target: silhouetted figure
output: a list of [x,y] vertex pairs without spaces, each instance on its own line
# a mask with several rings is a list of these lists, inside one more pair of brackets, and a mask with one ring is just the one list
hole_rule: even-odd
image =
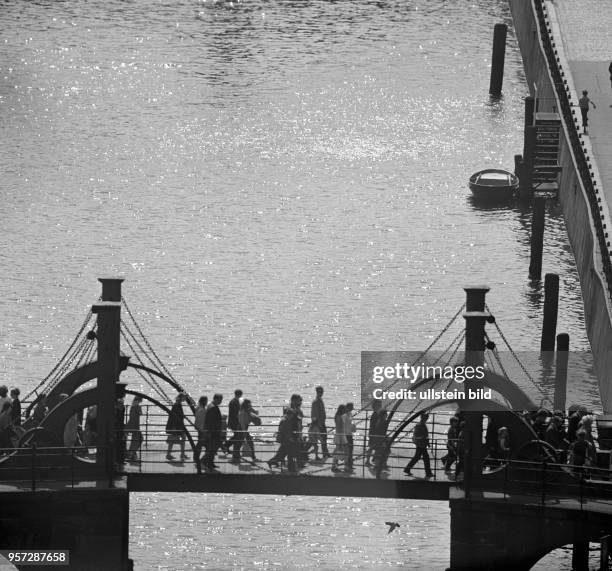
[[425,471],[425,477],[428,478],[434,477],[430,467],[430,460],[427,448],[429,447],[429,436],[426,422],[430,416],[426,413],[421,413],[420,420],[416,425],[413,432],[413,442],[417,448],[414,456],[403,470],[407,475],[411,475],[411,470],[421,458],[423,460]]
[[214,463],[215,456],[222,442],[222,434],[223,426],[222,415],[219,407],[223,399],[222,394],[216,393],[213,397],[212,403],[210,403],[206,412],[204,424],[207,435],[206,442],[206,451],[203,462],[205,468],[210,471],[214,470],[218,467]]
[[240,431],[242,446],[241,450],[242,454],[242,457],[250,456],[253,461],[257,461],[255,454],[253,439],[249,432],[249,426],[252,424],[256,426],[261,425],[261,421],[257,413],[258,411],[253,408],[252,403],[249,399],[244,399],[241,405],[238,417],[239,421]]
[[589,106],[591,105],[596,109],[596,104],[588,97],[588,93],[587,89],[582,91],[582,96],[579,100],[579,106],[581,111],[584,130],[585,133],[587,133],[588,121],[588,116]]
[[[322,398],[324,391],[323,386],[316,386],[316,396],[311,405],[311,432],[314,438],[316,435],[315,446],[317,439],[321,444],[321,449],[324,459],[330,457],[327,445],[327,438],[326,415],[325,407]],[[317,454],[317,448],[315,448],[315,454]]]
[[450,426],[447,431],[447,454],[442,457],[444,464],[444,470],[448,475],[451,471],[452,464],[457,460],[457,443],[459,428],[459,419],[454,416],[449,419]]
[[11,421],[11,404],[8,399],[3,402],[1,409],[0,407],[0,456],[8,451],[3,449],[7,449],[12,448],[11,435],[12,422]]
[[267,463],[270,468],[284,462],[288,453],[291,436],[289,418],[289,407],[283,407],[283,414],[279,423],[278,430],[276,434],[276,440],[280,446],[276,453]]
[[577,439],[570,447],[570,464],[574,466],[574,471],[577,475],[584,476],[585,472],[584,467],[592,466],[595,462],[596,456],[595,448],[591,442],[587,438],[587,433],[583,430],[578,430],[576,435]]
[[22,408],[21,403],[19,399],[20,391],[17,387],[10,390],[11,406],[11,417],[13,426],[21,426],[22,419],[21,421]]
[[35,426],[39,425],[45,417],[48,411],[46,403],[47,397],[45,393],[41,394],[32,414],[32,419]]
[[346,462],[347,452],[347,447],[348,443],[344,432],[345,428],[345,422],[344,417],[346,413],[346,406],[342,404],[339,405],[334,417],[335,427],[335,431],[334,442],[335,448],[333,453],[333,457],[331,470],[334,472],[340,471],[337,465],[341,462]]
[[4,404],[8,402],[11,405],[11,401],[8,395],[8,387],[5,385],[0,385],[0,411],[3,410]]
[[137,461],[139,452],[143,441],[143,437],[140,425],[140,421],[142,414],[142,408],[141,404],[143,399],[139,396],[135,396],[130,407],[128,417],[128,421],[126,425],[126,434],[131,436],[129,448],[126,455],[126,459],[130,461]]
[[352,412],[354,408],[354,404],[350,402],[346,404],[346,410],[343,417],[344,425],[344,432],[347,441],[346,454],[346,461],[345,472],[353,472],[353,451],[354,447],[353,434],[355,427],[352,421]]
[[510,440],[510,434],[508,428],[502,427],[498,429],[498,458],[501,460],[506,460],[510,458],[511,451]]
[[233,431],[232,438],[226,441],[223,447],[227,453],[230,449],[233,443],[233,459],[239,461],[241,441],[240,434],[240,427],[238,418],[241,402],[240,400],[243,394],[243,390],[235,389],[234,396],[229,402],[228,407],[227,426]]
[[208,400],[207,396],[201,396],[198,402],[198,406],[195,412],[195,419],[194,424],[198,434],[198,438],[194,452],[194,461],[199,470],[201,458],[200,458],[202,449],[205,445],[207,434],[205,430],[205,419],[207,410]]
[[185,417],[182,404],[185,399],[185,395],[179,392],[171,409],[166,425],[167,441],[168,446],[167,450],[166,459],[171,461],[173,460],[172,451],[174,444],[179,444],[181,453],[180,460],[188,459],[185,453],[185,430],[184,419]]
[[372,437],[373,443],[373,462],[376,475],[378,478],[382,471],[387,469],[387,461],[390,451],[390,441],[387,436],[388,424],[388,411],[382,409],[377,416],[377,420]]

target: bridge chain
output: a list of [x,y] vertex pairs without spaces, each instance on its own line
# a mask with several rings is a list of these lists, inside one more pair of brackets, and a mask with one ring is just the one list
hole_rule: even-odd
[[[496,320],[494,323],[497,331],[521,369],[525,374],[528,379],[540,394],[542,398],[540,402],[542,403],[547,399],[550,403],[550,399],[546,393],[538,385],[534,379],[523,364],[516,353],[510,345],[498,324]],[[499,357],[496,349],[493,349],[494,353],[500,364],[503,371],[503,366],[501,365],[501,361]],[[485,305],[485,308],[490,311],[489,305]],[[504,372],[509,379],[509,376]]]
[[53,378],[53,380],[57,377],[56,372],[73,349],[79,338],[93,317],[92,311],[90,309],[84,321],[67,350],[48,374],[40,383],[23,398],[24,401],[28,401],[33,394],[37,397],[41,394],[42,387],[46,389],[45,385]]

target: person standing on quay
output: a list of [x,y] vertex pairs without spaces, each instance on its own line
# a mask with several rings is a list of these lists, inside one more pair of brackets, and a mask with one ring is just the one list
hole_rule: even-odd
[[429,447],[429,439],[428,430],[426,423],[429,417],[427,413],[423,412],[420,416],[420,420],[416,425],[413,432],[413,442],[417,448],[414,456],[403,470],[407,475],[411,475],[411,470],[418,461],[422,458],[424,463],[426,478],[434,477],[430,467],[430,460],[427,448]]
[[322,399],[324,391],[323,386],[316,386],[316,398],[312,401],[311,412],[311,431],[317,441],[321,441],[321,449],[324,459],[331,457],[327,446],[327,438],[326,415],[324,403]]
[[582,96],[579,100],[579,105],[581,112],[582,116],[582,120],[585,134],[587,133],[588,122],[588,118],[589,104],[596,108],[596,104],[588,97],[588,91],[583,89]]

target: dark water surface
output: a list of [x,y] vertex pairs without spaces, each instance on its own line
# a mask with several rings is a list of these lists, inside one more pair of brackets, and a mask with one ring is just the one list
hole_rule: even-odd
[[[510,28],[503,99],[493,102],[487,94],[493,24],[512,20],[503,0],[321,1],[170,2],[134,0],[36,2],[0,1],[0,151],[3,278],[0,285],[3,348],[0,363],[6,382],[31,389],[62,355],[99,292],[98,275],[125,275],[125,295],[150,341],[174,375],[195,395],[242,388],[258,404],[281,403],[295,390],[309,397],[318,383],[325,384],[328,405],[359,398],[360,350],[419,350],[426,347],[462,304],[464,284],[485,283],[492,287],[487,301],[515,350],[538,349],[543,292],[528,281],[530,211],[516,207],[481,208],[471,202],[466,184],[470,173],[485,167],[512,167],[514,154],[522,152],[522,98],[527,94],[519,51]],[[444,569],[449,559],[449,518],[446,504],[348,499],[147,494],[133,496],[131,553],[138,569],[279,568]],[[573,348],[588,349],[578,279],[558,205],[549,203],[543,270],[561,273],[560,331],[569,332]],[[570,398],[597,406],[597,387],[592,380],[570,385]],[[388,537],[383,522],[391,518],[405,525]]]

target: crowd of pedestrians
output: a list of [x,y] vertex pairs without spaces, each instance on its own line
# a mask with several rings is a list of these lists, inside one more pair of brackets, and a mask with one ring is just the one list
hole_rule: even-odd
[[[350,473],[354,471],[355,440],[354,405],[350,402],[338,405],[331,425],[327,417],[323,386],[317,386],[310,408],[310,421],[304,434],[303,398],[298,394],[292,394],[288,406],[284,407],[275,435],[278,450],[267,462],[269,469],[285,465],[289,472],[297,472],[304,467],[312,452],[315,462],[324,462],[331,458],[331,471]],[[230,456],[230,463],[259,462],[250,428],[261,426],[262,419],[249,398],[244,398],[242,390],[236,389],[224,415],[221,410],[223,395],[217,392],[210,401],[205,395],[200,398],[195,411],[194,426],[197,432],[193,460],[198,468],[209,472],[219,470],[215,461],[219,451]],[[545,448],[556,462],[571,464],[575,473],[583,474],[588,467],[597,466],[597,449],[593,432],[594,417],[583,407],[572,406],[567,415],[562,411],[550,412],[544,409],[524,413],[524,418]],[[122,398],[117,400],[115,413],[117,462],[138,461],[143,441],[141,428],[142,396],[135,396],[127,414]],[[364,465],[374,469],[378,475],[387,468],[392,443],[389,432],[389,414],[378,399],[370,403],[372,411],[367,426],[367,443],[364,447]],[[0,449],[9,449],[17,446],[22,420],[22,408],[19,388],[0,387]],[[181,462],[189,458],[185,448],[188,432],[183,404],[190,400],[186,394],[179,392],[168,415],[165,427],[167,448],[166,461]],[[459,478],[464,469],[465,423],[460,412],[449,418],[445,439],[445,454],[439,459],[447,476],[451,479]],[[94,404],[83,413],[76,413],[69,418],[64,428],[63,441],[66,447],[96,448],[97,442],[97,408]],[[433,477],[429,420],[429,414],[424,411],[409,432],[414,448],[414,453],[404,468],[405,475],[411,476],[416,465],[422,461],[425,479]],[[494,466],[513,457],[512,434],[506,426],[498,427],[489,416],[484,444],[485,465]],[[38,425],[48,412],[46,395],[41,394],[32,408],[31,425]],[[328,430],[333,427],[333,451],[328,448]],[[60,394],[59,402],[68,398],[68,394]],[[178,459],[174,454],[178,447]]]

